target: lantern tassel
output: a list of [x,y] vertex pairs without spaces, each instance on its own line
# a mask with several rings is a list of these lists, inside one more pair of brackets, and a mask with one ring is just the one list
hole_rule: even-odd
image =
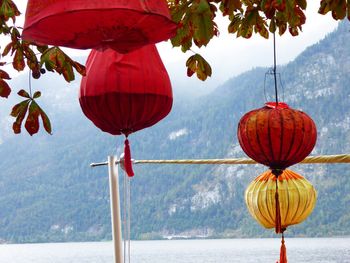
[[125,170],[127,174],[129,177],[133,177],[134,175],[133,169],[132,166],[131,153],[128,139],[126,137],[124,144],[124,155],[125,161],[124,159]]
[[283,233],[282,225],[281,221],[280,206],[279,198],[278,187],[278,176],[281,174],[273,170],[272,172],[276,177],[276,184],[275,201],[276,210],[275,227],[275,231],[277,234],[282,233]]
[[287,263],[287,259],[286,248],[284,238],[283,232],[282,234],[281,246],[280,253],[280,259],[279,263]]

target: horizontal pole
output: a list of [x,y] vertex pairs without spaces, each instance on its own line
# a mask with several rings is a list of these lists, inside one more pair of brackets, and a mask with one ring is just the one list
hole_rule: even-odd
[[[247,165],[254,164],[258,164],[254,160],[246,158],[236,158],[234,159],[192,159],[184,160],[186,159],[180,160],[132,160],[134,164],[179,164],[196,165],[201,164],[232,165],[243,164]],[[311,156],[307,157],[299,163],[304,164],[329,164],[350,163],[350,154],[342,154],[338,155],[329,155]],[[91,163],[90,166],[93,167],[104,166],[108,164],[108,162],[101,162],[99,163]],[[116,164],[120,164],[120,160],[116,160]]]

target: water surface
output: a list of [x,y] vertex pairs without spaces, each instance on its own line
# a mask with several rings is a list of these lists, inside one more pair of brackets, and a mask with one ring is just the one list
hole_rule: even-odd
[[[234,262],[237,263],[275,263],[279,257],[280,239],[237,239],[215,240],[186,240],[152,241],[133,241],[131,244],[132,253],[131,262],[136,263],[226,263]],[[112,246],[112,242],[102,242],[98,243],[62,243],[40,244],[6,245],[0,245],[0,263],[108,263],[113,263]],[[350,238],[319,238],[315,239],[301,238],[286,238],[288,261],[290,263],[350,263]]]

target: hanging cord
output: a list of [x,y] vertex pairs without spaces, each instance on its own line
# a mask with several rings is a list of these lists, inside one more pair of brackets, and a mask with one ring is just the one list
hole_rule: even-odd
[[31,75],[32,71],[30,69],[28,74],[29,74],[28,80],[29,86],[29,93],[31,99],[32,97],[32,88]]
[[130,263],[131,261],[131,207],[131,179],[128,175],[125,169],[125,160],[124,157],[121,157],[121,160],[124,165],[121,165],[122,168],[124,172],[123,185],[123,195],[124,199],[123,206],[123,246],[124,244],[123,249],[124,253],[123,262],[126,263]]
[[127,244],[126,245],[127,236],[127,205],[127,176],[124,170],[123,183],[123,204],[124,202],[123,207],[123,253],[124,261],[122,262],[126,263],[126,250]]
[[275,33],[273,33],[273,43],[274,59],[274,64],[273,69],[274,81],[275,93],[276,107],[278,107],[278,93],[277,78],[276,67],[277,69],[276,56],[276,40]]
[[127,222],[128,230],[127,228],[128,236],[128,263],[132,262],[131,261],[131,179],[129,176],[127,179],[127,205],[128,213]]

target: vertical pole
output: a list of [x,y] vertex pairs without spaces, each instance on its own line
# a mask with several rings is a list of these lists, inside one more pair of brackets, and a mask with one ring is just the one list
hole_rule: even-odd
[[110,195],[111,216],[113,244],[114,252],[114,263],[123,263],[122,242],[121,227],[120,206],[120,202],[118,174],[118,166],[115,164],[117,159],[113,156],[108,156],[109,177]]

